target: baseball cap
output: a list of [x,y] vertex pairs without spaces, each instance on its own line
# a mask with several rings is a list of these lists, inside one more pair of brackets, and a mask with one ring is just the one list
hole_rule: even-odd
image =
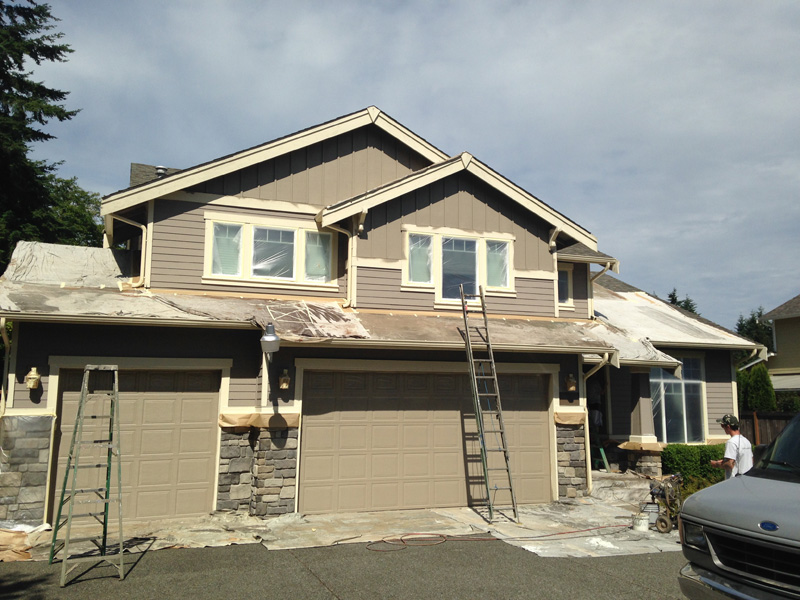
[[726,414],[720,419],[716,419],[716,423],[717,422],[723,425],[734,426],[739,426],[739,420],[735,415],[731,414]]

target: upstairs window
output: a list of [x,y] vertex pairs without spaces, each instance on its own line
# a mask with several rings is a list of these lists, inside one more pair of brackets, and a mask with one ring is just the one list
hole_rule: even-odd
[[558,302],[561,307],[570,307],[574,305],[573,286],[573,276],[572,265],[558,265]]
[[241,276],[241,269],[242,225],[219,223],[214,223],[213,228],[213,244],[212,273],[218,275]]
[[260,224],[224,222],[211,218],[206,214],[206,267],[204,280],[209,283],[232,283],[241,282],[245,285],[289,284],[293,285],[304,284],[309,286],[334,285],[334,237],[331,233],[308,230],[300,227],[273,227]]
[[409,234],[408,239],[408,278],[409,282],[416,283],[429,284],[433,283],[433,253],[432,236],[428,235],[413,234]]
[[513,294],[511,241],[500,239],[487,239],[476,237],[447,235],[436,233],[407,232],[406,260],[403,285],[435,291],[437,299],[448,303],[460,299],[460,285],[464,285],[465,293],[476,294],[480,284],[488,293]]
[[460,286],[463,285],[465,294],[477,294],[477,242],[473,240],[457,238],[442,238],[442,266],[441,293],[443,299],[460,299]]

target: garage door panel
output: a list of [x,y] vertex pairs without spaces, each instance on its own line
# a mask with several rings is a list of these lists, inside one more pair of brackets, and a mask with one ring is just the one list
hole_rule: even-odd
[[358,480],[364,480],[367,476],[367,466],[368,460],[366,454],[354,455],[340,456],[338,462],[338,479],[343,481],[355,479]]
[[367,498],[367,486],[364,482],[360,484],[344,484],[338,486],[339,498],[339,504],[342,511],[359,511],[364,510],[368,507]]
[[[338,379],[341,392],[353,396],[369,396],[370,394],[367,377],[361,373],[345,373]],[[333,376],[328,389],[334,389]]]
[[178,461],[177,468],[177,473],[176,482],[179,484],[194,484],[205,483],[207,480],[209,469],[212,468],[213,459],[210,457],[200,457],[196,458],[185,458]]
[[[334,468],[334,463],[339,461],[332,455],[325,455],[321,456],[304,456],[303,467],[306,473],[306,479],[309,481],[320,482],[333,480],[337,471]],[[315,486],[309,486],[310,489]]]
[[403,424],[403,442],[404,448],[410,449],[423,448],[428,448],[430,436],[429,437],[430,429],[427,424],[417,425]]
[[400,426],[396,424],[377,424],[372,426],[372,448],[375,450],[385,450],[390,449],[397,450],[399,447],[400,433],[399,435]]
[[431,474],[430,461],[430,457],[428,453],[413,454],[409,453],[405,453],[402,458],[402,465],[403,469],[402,474],[404,479],[411,477],[429,477]]
[[[123,508],[126,519],[168,518],[208,513],[212,509],[217,472],[216,451],[219,438],[217,420],[220,371],[171,372],[120,371],[120,429]],[[82,383],[82,370],[62,370],[60,378],[60,441],[56,473],[53,478],[54,497],[59,497]],[[78,472],[87,479],[87,487],[104,485],[104,469],[82,469]],[[91,436],[107,437],[107,425],[102,421],[85,420],[85,428],[94,426]],[[181,485],[190,487],[180,492],[191,499],[176,501],[176,487]],[[105,452],[95,450],[94,462],[106,462]],[[110,389],[112,378],[106,377],[101,383]]]
[[[326,451],[330,449],[336,447],[335,425],[322,424],[316,423],[312,426],[310,425],[304,430],[308,432],[304,437],[303,444],[306,452]],[[321,417],[326,421],[332,421],[335,419],[332,417]]]
[[427,481],[422,481],[418,482],[412,481],[404,481],[402,485],[402,506],[410,508],[421,508],[430,506],[433,500],[431,492],[431,482]]
[[340,439],[339,444],[339,448],[350,450],[365,450],[367,447],[368,433],[365,425],[342,425],[339,429],[339,435]]
[[372,454],[370,463],[371,467],[371,476],[373,480],[384,479],[397,479],[400,474],[399,459],[397,454]]
[[398,502],[399,492],[400,491],[399,484],[396,482],[378,483],[373,483],[371,487],[371,499],[370,506],[379,510],[389,510],[399,508]]
[[[400,374],[394,373],[377,373],[372,375],[372,389],[373,393],[378,394],[385,392],[391,393],[396,392],[400,389],[399,384],[399,378]],[[364,374],[365,376],[369,376],[369,374]]]

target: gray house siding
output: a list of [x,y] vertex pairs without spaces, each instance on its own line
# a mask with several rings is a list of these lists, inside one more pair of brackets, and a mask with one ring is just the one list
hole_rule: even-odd
[[706,398],[709,430],[717,434],[715,419],[720,418],[725,414],[733,412],[736,401],[733,393],[731,356],[729,351],[708,351],[705,356]]
[[[259,287],[215,284],[211,286],[202,283],[204,260],[205,230],[204,211],[211,210],[216,213],[229,213],[232,217],[246,221],[248,216],[274,217],[278,225],[281,218],[297,218],[297,215],[252,209],[212,206],[182,201],[159,200],[155,203],[152,246],[152,260],[150,286],[154,288],[205,291],[210,290],[231,293],[258,293]],[[337,270],[339,276],[337,290],[304,290],[300,292],[290,286],[277,290],[274,284],[269,288],[272,293],[324,298],[341,298],[346,294],[345,264],[347,249],[346,239],[339,235]],[[312,225],[314,219],[307,215],[300,215]]]
[[[402,274],[401,269],[369,267],[359,267],[357,278],[357,304],[359,308],[399,310],[434,311],[435,294],[433,290],[427,291],[401,290]],[[552,280],[516,278],[516,297],[486,296],[487,309],[490,313],[497,314],[553,317],[554,313],[554,284]]]
[[[261,356],[258,330],[220,331],[185,328],[129,327],[90,325],[66,325],[31,323],[16,323],[14,343],[18,345],[13,394],[15,409],[43,408],[47,398],[49,383],[49,356],[65,356],[76,355],[101,358],[105,356],[163,358],[167,368],[171,358],[216,358],[233,360],[230,376],[230,405],[241,407],[256,406],[260,401],[259,373]],[[24,377],[33,365],[43,374],[39,389],[32,392],[25,387]],[[40,344],[42,339],[48,339],[47,345]]]
[[576,263],[573,267],[573,294],[574,314],[562,316],[573,316],[577,318],[589,318],[589,294],[588,271],[588,264]]
[[292,152],[222,177],[215,178],[189,189],[193,191],[228,196],[239,196],[325,206],[360,194],[428,166],[430,162],[375,126],[371,125]]

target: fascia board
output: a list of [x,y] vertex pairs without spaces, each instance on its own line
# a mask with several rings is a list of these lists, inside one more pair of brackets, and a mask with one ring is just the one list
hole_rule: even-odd
[[421,171],[411,174],[372,192],[368,192],[351,200],[342,202],[322,210],[317,216],[317,220],[321,226],[325,227],[389,201],[451,175],[457,173],[465,168],[463,157],[456,157]]
[[216,320],[160,319],[110,316],[106,317],[94,315],[90,316],[82,315],[48,314],[22,315],[18,313],[8,312],[0,312],[0,316],[18,322],[35,322],[64,323],[71,324],[75,323],[117,325],[154,326],[229,329],[253,329],[254,325],[248,321]]
[[565,217],[536,198],[523,190],[476,159],[472,159],[467,166],[466,170],[515,201],[528,210],[553,225],[557,227],[577,241],[582,242],[593,250],[597,251],[597,239],[587,231]]
[[[465,344],[457,342],[435,342],[423,340],[402,340],[333,338],[320,343],[335,346],[358,347],[364,348],[407,349],[463,350]],[[607,347],[581,346],[533,346],[518,344],[493,344],[494,351],[557,354],[593,354],[610,352],[614,349]],[[308,348],[308,344],[296,344],[300,346]],[[285,345],[294,345],[288,340]]]
[[758,344],[743,342],[739,343],[733,342],[723,342],[719,343],[711,342],[666,341],[649,339],[647,340],[658,349],[662,347],[673,348],[687,348],[713,350],[726,350],[761,349],[765,347]]
[[378,112],[374,114],[374,124],[393,137],[402,141],[433,163],[441,162],[451,157],[437,148],[393,119],[373,107]]

